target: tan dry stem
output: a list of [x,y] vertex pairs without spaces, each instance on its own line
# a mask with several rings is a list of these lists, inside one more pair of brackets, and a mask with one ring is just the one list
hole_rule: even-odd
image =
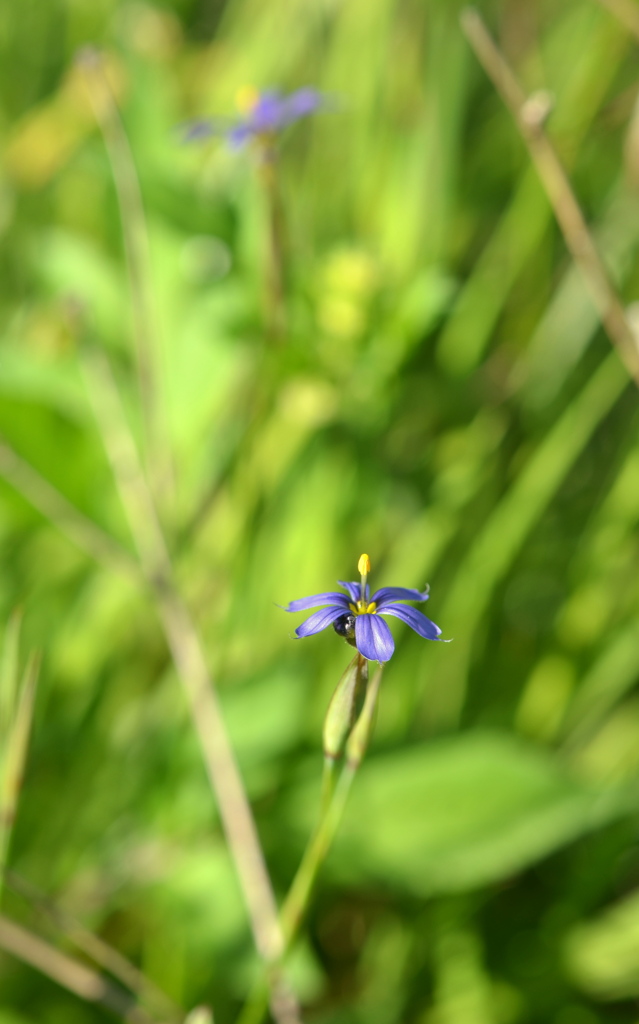
[[547,111],[545,104],[543,116],[530,116],[534,107],[523,91],[510,67],[487,30],[479,12],[471,7],[462,11],[461,22],[462,28],[477,57],[505,104],[513,115],[551,204],[568,249],[583,275],[587,287],[607,334],[631,377],[639,384],[639,349],[636,336],[594,241],[564,169],[543,127]]
[[210,782],[218,803],[223,827],[238,874],[248,911],[256,947],[267,968],[271,985],[271,1009],[278,1024],[295,1024],[300,1020],[295,1000],[285,984],[278,965],[284,950],[284,944],[277,906],[252,814],[227,732],[217,694],[206,661],[200,637],[175,583],[172,566],[151,493],[147,484],[108,361],[100,354],[94,353],[85,361],[86,374],[96,416],[146,579],[154,596],[169,648],[188,703],[191,717],[198,736]]

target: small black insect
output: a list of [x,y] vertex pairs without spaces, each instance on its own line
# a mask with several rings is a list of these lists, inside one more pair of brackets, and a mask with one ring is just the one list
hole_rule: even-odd
[[353,641],[355,634],[355,616],[350,613],[346,613],[334,621],[333,628],[337,634],[344,637],[349,642]]

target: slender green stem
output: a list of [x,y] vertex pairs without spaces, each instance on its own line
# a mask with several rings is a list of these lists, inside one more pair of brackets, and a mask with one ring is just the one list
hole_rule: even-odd
[[325,814],[320,820],[307,848],[286,899],[282,908],[281,919],[285,942],[287,949],[297,935],[309,902],[311,893],[320,868],[331,846],[342,818],[353,781],[357,770],[356,766],[346,764],[335,787],[335,792]]
[[383,669],[381,664],[368,685],[363,707],[350,735],[346,747],[346,763],[339,778],[332,799],[321,816],[316,829],[310,841],[292,885],[282,907],[281,920],[285,946],[287,950],[297,934],[309,901],[313,886],[319,870],[331,846],[342,818],[353,781],[365,754],[372,730]]
[[320,821],[327,813],[329,808],[334,794],[336,782],[336,762],[334,758],[325,756],[322,779],[320,802]]
[[140,582],[141,574],[139,565],[133,555],[74,506],[27,462],[23,459],[0,437],[0,476],[27,501],[62,532],[72,543],[109,569],[120,572]]
[[[297,935],[307,910],[314,885],[321,867],[330,849],[344,814],[351,788],[366,751],[373,727],[383,668],[381,664],[368,685],[363,707],[350,735],[346,747],[346,761],[336,786],[334,782],[335,761],[331,761],[332,769],[328,769],[329,758],[325,762],[322,791],[322,801],[319,821],[310,839],[295,877],[282,907],[280,919],[284,938],[285,952],[289,950]],[[268,993],[261,977],[256,983],[238,1020],[238,1024],[261,1024],[268,1006]],[[333,795],[329,800],[329,787]]]
[[272,146],[266,146],[261,154],[260,163],[260,175],[262,182],[267,206],[268,228],[266,263],[266,297],[267,331],[269,338],[273,341],[281,340],[286,330],[285,287],[285,243],[284,220],[278,177],[277,155]]
[[[330,785],[334,792],[312,835],[283,906],[280,917],[286,950],[290,947],[300,927],[320,868],[329,850],[342,817],[356,770],[348,765],[343,769],[336,786],[331,775]],[[262,976],[256,982],[237,1024],[261,1024],[268,1006],[268,991]],[[325,769],[324,782],[328,779]]]
[[[11,720],[0,733],[0,741],[2,745],[0,752],[0,898],[2,894],[3,879],[24,773],[32,723],[40,660],[38,655],[32,654],[29,659],[20,684],[16,691],[14,708]],[[14,670],[17,676],[17,661],[14,665]]]
[[138,385],[145,431],[147,467],[156,490],[165,489],[172,476],[166,427],[160,393],[160,367],[161,349],[152,289],[148,231],[139,180],[129,142],[109,80],[103,57],[96,51],[86,50],[82,52],[81,64],[91,105],[104,140],[112,170],[120,213],[130,291]]

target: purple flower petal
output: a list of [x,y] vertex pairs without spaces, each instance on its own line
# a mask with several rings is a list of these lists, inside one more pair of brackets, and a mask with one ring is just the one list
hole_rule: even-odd
[[251,125],[243,122],[239,122],[231,129],[227,132],[227,138],[232,148],[237,149],[241,148],[247,140],[253,136],[255,132]]
[[325,100],[321,93],[309,87],[305,87],[298,90],[287,97],[283,102],[284,110],[284,118],[287,124],[313,113],[323,105]]
[[341,615],[344,611],[348,611],[349,600],[345,595],[339,592],[326,592],[292,601],[284,610],[291,612],[295,612],[305,610],[323,605],[339,606]]
[[247,121],[253,132],[261,132],[278,130],[286,121],[286,105],[280,94],[274,91],[260,93],[259,99],[249,114]]
[[374,592],[372,600],[377,604],[378,610],[384,605],[394,601],[424,601],[428,600],[429,594],[429,587],[423,593],[418,590],[398,587],[386,587]]
[[315,634],[325,629],[340,617],[345,614],[343,608],[333,606],[321,610],[314,613],[299,626],[295,630],[297,637],[302,638]]
[[[361,582],[351,582],[339,581],[337,582],[348,591],[350,598],[353,603],[357,603],[360,599],[361,595]],[[366,600],[370,600],[370,588],[367,584],[366,591]]]
[[367,660],[385,662],[391,659],[394,649],[394,641],[388,625],[375,614],[363,614],[356,617],[355,622],[355,637],[357,649]]
[[202,118],[185,123],[179,126],[177,130],[181,142],[186,143],[199,140],[213,136],[222,136],[228,132],[230,123],[228,119],[218,118]]
[[438,640],[442,631],[440,628],[419,611],[409,606],[398,604],[387,604],[380,611],[381,614],[394,616],[405,622],[417,633],[424,638],[432,640]]
[[199,119],[186,125],[179,131],[183,142],[194,141],[212,135],[225,135],[233,148],[240,148],[246,141],[255,136],[272,135],[296,121],[312,114],[320,108],[329,104],[328,98],[316,90],[309,87],[304,87],[285,97],[277,90],[268,90],[260,93],[255,104],[244,117],[234,121],[222,118]]

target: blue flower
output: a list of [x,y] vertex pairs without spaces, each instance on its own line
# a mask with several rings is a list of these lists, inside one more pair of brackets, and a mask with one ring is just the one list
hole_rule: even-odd
[[304,87],[286,96],[275,90],[260,92],[249,88],[239,91],[238,104],[244,113],[243,117],[233,122],[226,121],[222,119],[205,119],[194,122],[187,126],[184,137],[186,142],[212,135],[224,135],[234,148],[238,148],[251,139],[270,144],[281,130],[289,125],[316,112],[327,104],[327,99],[323,94],[309,87]]
[[426,639],[437,640],[441,638],[441,629],[418,610],[398,602],[415,601],[422,602],[429,599],[428,588],[424,591],[399,587],[387,587],[377,590],[371,597],[367,577],[370,567],[370,561],[367,555],[361,555],[358,566],[361,576],[361,582],[338,582],[348,593],[327,592],[292,601],[285,610],[289,612],[295,612],[325,606],[315,612],[294,630],[299,639],[322,631],[330,625],[368,660],[383,662],[389,661],[394,652],[394,642],[390,629],[380,615],[394,616],[405,622],[417,633]]

